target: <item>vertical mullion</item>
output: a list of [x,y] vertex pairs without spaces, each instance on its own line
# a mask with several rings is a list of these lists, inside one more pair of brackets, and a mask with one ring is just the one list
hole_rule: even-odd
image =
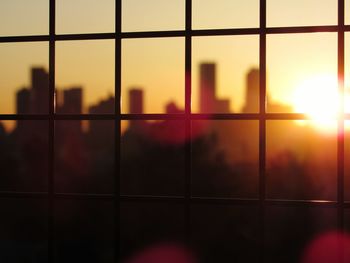
[[266,94],[266,0],[260,0],[260,24],[259,47],[259,85],[260,89],[259,106],[259,169],[259,201],[260,205],[259,210],[260,212],[259,221],[260,257],[260,262],[264,262],[264,255],[265,224],[265,188],[266,181],[265,177],[266,159]]
[[114,235],[115,243],[114,253],[115,255],[115,261],[120,262],[120,229],[120,170],[121,132],[121,50],[122,40],[121,35],[122,13],[122,0],[115,0],[115,29],[116,33],[115,44],[115,104],[116,102],[115,109],[115,143],[115,169],[114,190],[114,194],[115,232],[115,237]]
[[186,33],[185,38],[185,117],[185,130],[187,141],[185,145],[185,225],[185,233],[187,241],[191,240],[190,239],[191,225],[191,177],[192,179],[191,170],[191,154],[192,150],[191,129],[191,107],[192,79],[192,0],[186,0],[185,15],[186,19],[185,24],[185,29]]
[[337,156],[338,171],[337,176],[337,192],[338,214],[338,227],[340,230],[344,230],[344,130],[344,91],[344,33],[344,0],[338,0],[338,79],[339,103],[339,109],[340,115],[338,119],[338,125]]
[[49,161],[48,168],[49,166],[48,177],[48,262],[55,262],[54,234],[54,220],[55,222],[54,213],[55,196],[54,193],[54,146],[54,111],[55,89],[55,13],[56,5],[55,0],[50,0],[49,5],[49,38],[50,36],[49,45],[49,99],[49,137]]

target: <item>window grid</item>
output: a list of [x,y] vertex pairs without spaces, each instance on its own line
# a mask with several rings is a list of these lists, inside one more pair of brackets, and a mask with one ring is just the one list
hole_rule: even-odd
[[[21,36],[6,36],[0,37],[0,43],[17,42],[49,42],[49,113],[40,115],[0,114],[0,120],[49,120],[49,156],[48,193],[34,192],[18,192],[0,191],[0,198],[40,198],[48,201],[49,214],[48,219],[48,236],[49,262],[55,262],[54,239],[54,221],[55,201],[61,199],[114,200],[115,208],[115,247],[116,259],[118,259],[120,237],[119,236],[119,210],[121,201],[136,202],[142,201],[153,202],[180,203],[185,206],[185,229],[187,239],[190,233],[191,204],[222,204],[252,206],[259,207],[259,216],[260,262],[264,262],[265,211],[267,206],[326,207],[337,208],[338,228],[344,231],[344,210],[350,207],[350,203],[344,201],[344,120],[350,119],[350,115],[342,111],[338,119],[337,146],[337,201],[291,200],[272,200],[266,199],[265,189],[266,185],[265,173],[266,169],[266,120],[296,120],[309,119],[305,114],[293,113],[266,113],[265,105],[266,101],[266,36],[270,34],[280,34],[326,32],[337,32],[338,40],[338,87],[340,95],[344,95],[344,52],[345,48],[344,39],[345,32],[350,32],[350,25],[345,25],[345,0],[338,0],[338,24],[333,26],[318,26],[276,27],[270,28],[266,27],[266,0],[260,0],[260,28],[211,29],[192,30],[192,0],[186,0],[185,15],[186,13],[185,30],[146,32],[122,32],[121,28],[122,6],[122,0],[116,0],[115,9],[115,33],[99,33],[56,35],[56,0],[48,0],[50,4],[49,13],[49,35]],[[190,138],[192,120],[209,120],[259,120],[259,194],[258,199],[222,198],[212,198],[192,197],[191,190],[191,143],[187,143],[185,150],[186,168],[185,193],[184,197],[150,196],[129,196],[120,194],[120,172],[118,168],[120,164],[121,120],[184,120],[186,124],[185,134]],[[192,79],[192,38],[196,36],[217,36],[220,35],[259,35],[260,103],[259,113],[251,113],[203,114],[191,112]],[[185,114],[121,114],[121,51],[122,39],[135,38],[151,38],[155,37],[185,37]],[[115,194],[75,194],[55,193],[54,184],[54,120],[115,120],[115,142],[116,146],[115,161]],[[77,40],[92,40],[95,39],[115,39],[115,114],[93,115],[84,114],[76,115],[65,114],[59,115],[54,113],[55,63],[55,49],[56,41]],[[345,102],[341,99],[341,110]]]

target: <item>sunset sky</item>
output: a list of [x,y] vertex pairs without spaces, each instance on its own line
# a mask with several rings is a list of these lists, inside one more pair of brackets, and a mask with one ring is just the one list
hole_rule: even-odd
[[[184,107],[184,55],[185,38],[179,38],[127,39],[122,41],[122,91],[123,113],[128,112],[128,89],[132,87],[144,88],[145,94],[145,112],[150,113],[164,113],[164,104],[174,100],[179,106]],[[315,75],[337,76],[337,33],[317,33],[310,34],[268,35],[267,40],[267,75],[268,93],[271,100],[275,102],[293,105],[295,92],[305,80]],[[219,98],[230,98],[232,111],[238,112],[243,107],[246,75],[250,68],[259,66],[259,35],[247,35],[243,36],[193,37],[193,77],[193,112],[198,111],[198,71],[200,62],[215,62],[217,66],[217,94]],[[91,40],[89,41],[64,41],[56,43],[56,86],[60,89],[83,85],[85,106],[90,105],[114,93],[114,40]],[[48,66],[48,42],[0,44],[0,113],[15,113],[15,91],[30,84],[30,66]],[[56,0],[56,34],[75,33],[114,32],[114,0]],[[185,12],[185,0],[123,0],[122,31],[169,30],[184,30]],[[193,29],[216,28],[259,27],[259,0],[242,0],[238,1],[224,0],[193,0]],[[337,21],[337,0],[291,0],[287,1],[267,0],[267,26],[335,25]],[[48,35],[48,0],[2,0],[0,11],[0,35]],[[350,75],[350,33],[346,33],[346,64],[347,88]],[[350,10],[346,15],[346,22],[350,24]],[[350,0],[346,0],[346,10],[350,9]]]

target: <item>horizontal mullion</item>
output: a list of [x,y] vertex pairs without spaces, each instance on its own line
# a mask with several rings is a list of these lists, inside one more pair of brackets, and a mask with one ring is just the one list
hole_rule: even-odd
[[271,206],[280,206],[287,207],[285,206],[298,207],[315,207],[313,206],[319,207],[317,206],[326,207],[336,207],[339,205],[337,201],[323,200],[296,200],[278,199],[268,199],[264,201],[266,205]]
[[54,196],[55,199],[60,199],[79,200],[91,200],[89,199],[96,200],[113,200],[115,196],[116,195],[110,194],[103,194],[85,193],[55,193]]
[[206,36],[225,35],[251,35],[258,34],[263,31],[262,30],[258,28],[235,28],[231,29],[204,29],[194,30],[190,31],[192,36]]
[[121,33],[121,37],[122,39],[135,38],[154,38],[173,37],[183,37],[186,35],[186,31],[184,30],[180,30],[176,31],[152,31],[132,32],[123,32]]
[[0,37],[0,43],[17,42],[42,42],[51,40],[49,35],[36,35],[34,36],[6,36]]
[[340,27],[336,25],[332,26],[308,26],[288,27],[272,27],[266,28],[266,33],[269,34],[280,34],[299,33],[310,33],[329,32],[336,32],[340,31],[341,27]]
[[47,114],[40,114],[36,115],[28,114],[29,115],[23,114],[18,114],[20,115],[14,114],[0,114],[0,120],[48,120],[52,119],[57,120],[114,120],[119,117],[116,116],[118,115],[112,114],[76,114],[78,115],[70,114],[57,114],[53,115]]
[[[342,206],[347,209],[350,209],[350,202],[345,202],[340,205],[337,201],[323,200],[298,200],[276,199],[268,199],[264,201],[265,205],[270,206],[293,207],[334,207]],[[233,198],[221,198],[199,197],[191,197],[190,202],[194,204],[216,204],[239,205],[259,205],[259,199]],[[185,203],[187,199],[183,196],[166,196],[124,195],[120,195],[120,200],[128,202],[178,202]],[[54,193],[54,199],[63,199],[82,200],[80,199],[112,200],[116,196],[113,194],[102,194],[80,193]],[[38,198],[47,199],[49,196],[47,192],[26,192],[4,191],[0,191],[0,198]]]
[[[140,38],[183,37],[187,35],[194,36],[204,36],[227,35],[251,35],[264,33],[267,34],[277,34],[300,33],[334,32],[343,31],[350,31],[350,25],[340,26],[336,25],[326,26],[309,26],[287,27],[269,27],[265,29],[255,28],[241,28],[219,29],[201,29],[188,31],[184,30],[154,31],[130,32],[122,32],[120,36],[124,39],[133,38]],[[118,35],[115,33],[86,33],[82,34],[56,34],[53,38],[58,41],[71,40],[83,40],[106,39],[115,39]],[[0,43],[13,42],[24,42],[47,41],[51,40],[49,35],[31,35],[27,36],[0,36]]]
[[[49,120],[53,118],[55,120],[115,120],[119,119],[124,120],[185,120],[189,118],[192,120],[261,120],[312,120],[312,118],[302,113],[267,113],[263,114],[257,113],[218,113],[210,114],[194,113],[188,114],[184,113],[180,114],[172,114],[160,113],[158,114],[84,114],[57,114],[53,115],[45,114],[0,114],[0,120]],[[338,119],[350,120],[350,113],[346,113]]]
[[70,114],[56,114],[52,117],[56,120],[114,120],[118,119],[118,115],[114,114],[76,114],[78,115]]
[[160,114],[121,114],[121,120],[185,120],[187,115],[185,113],[181,114],[164,114],[158,113]]
[[55,40],[59,41],[76,40],[91,40],[106,39],[106,40],[110,39],[114,39],[116,38],[116,34],[114,33],[91,33],[87,34],[69,34],[55,35]]
[[48,192],[24,192],[6,191],[0,191],[0,198],[31,198],[35,199],[38,198],[47,199],[49,195],[48,196]]

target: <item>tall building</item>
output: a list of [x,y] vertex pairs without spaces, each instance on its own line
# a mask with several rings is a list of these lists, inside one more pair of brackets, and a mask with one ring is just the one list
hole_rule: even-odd
[[249,71],[247,75],[246,82],[246,89],[245,104],[243,110],[244,113],[254,113],[259,112],[259,86],[260,88],[259,81],[259,70],[254,68]]
[[200,66],[199,96],[200,110],[201,113],[211,113],[215,112],[215,104],[216,96],[215,98],[216,80],[216,67],[215,63],[201,63]]
[[35,114],[44,114],[48,113],[49,107],[49,76],[45,69],[43,68],[32,68],[31,72],[32,90],[32,94],[31,98],[32,102],[32,113]]
[[109,96],[107,99],[103,100],[101,100],[98,104],[94,105],[89,108],[89,113],[92,114],[114,114],[115,110],[115,99],[113,96]]
[[31,93],[29,89],[27,88],[23,88],[16,92],[16,114],[30,114],[31,112]]
[[216,99],[215,102],[215,113],[226,113],[230,112],[230,100],[228,99]]
[[[143,90],[139,88],[133,88],[129,90],[129,113],[132,114],[142,114],[144,110],[143,99],[144,93],[143,95]],[[131,120],[130,123],[130,129],[134,129],[132,130],[139,129],[143,124],[143,122],[139,120]]]
[[[31,90],[27,88],[23,88],[16,92],[16,114],[30,114],[31,112]],[[26,130],[27,124],[26,126],[26,121],[22,120],[18,120],[16,123],[16,129],[18,134],[23,137],[23,135],[27,133],[28,131]]]
[[142,114],[144,105],[143,104],[143,91],[142,89],[134,88],[129,90],[129,113],[134,114]]
[[[91,146],[94,148],[101,148],[110,146],[114,141],[114,120],[89,120],[89,135]],[[106,99],[101,101],[97,104],[89,108],[89,114],[113,114],[115,111],[115,99],[112,95]]]
[[82,87],[72,87],[74,88],[67,89],[63,91],[63,103],[61,107],[61,112],[59,113],[70,114],[82,114],[83,100],[83,91]]

